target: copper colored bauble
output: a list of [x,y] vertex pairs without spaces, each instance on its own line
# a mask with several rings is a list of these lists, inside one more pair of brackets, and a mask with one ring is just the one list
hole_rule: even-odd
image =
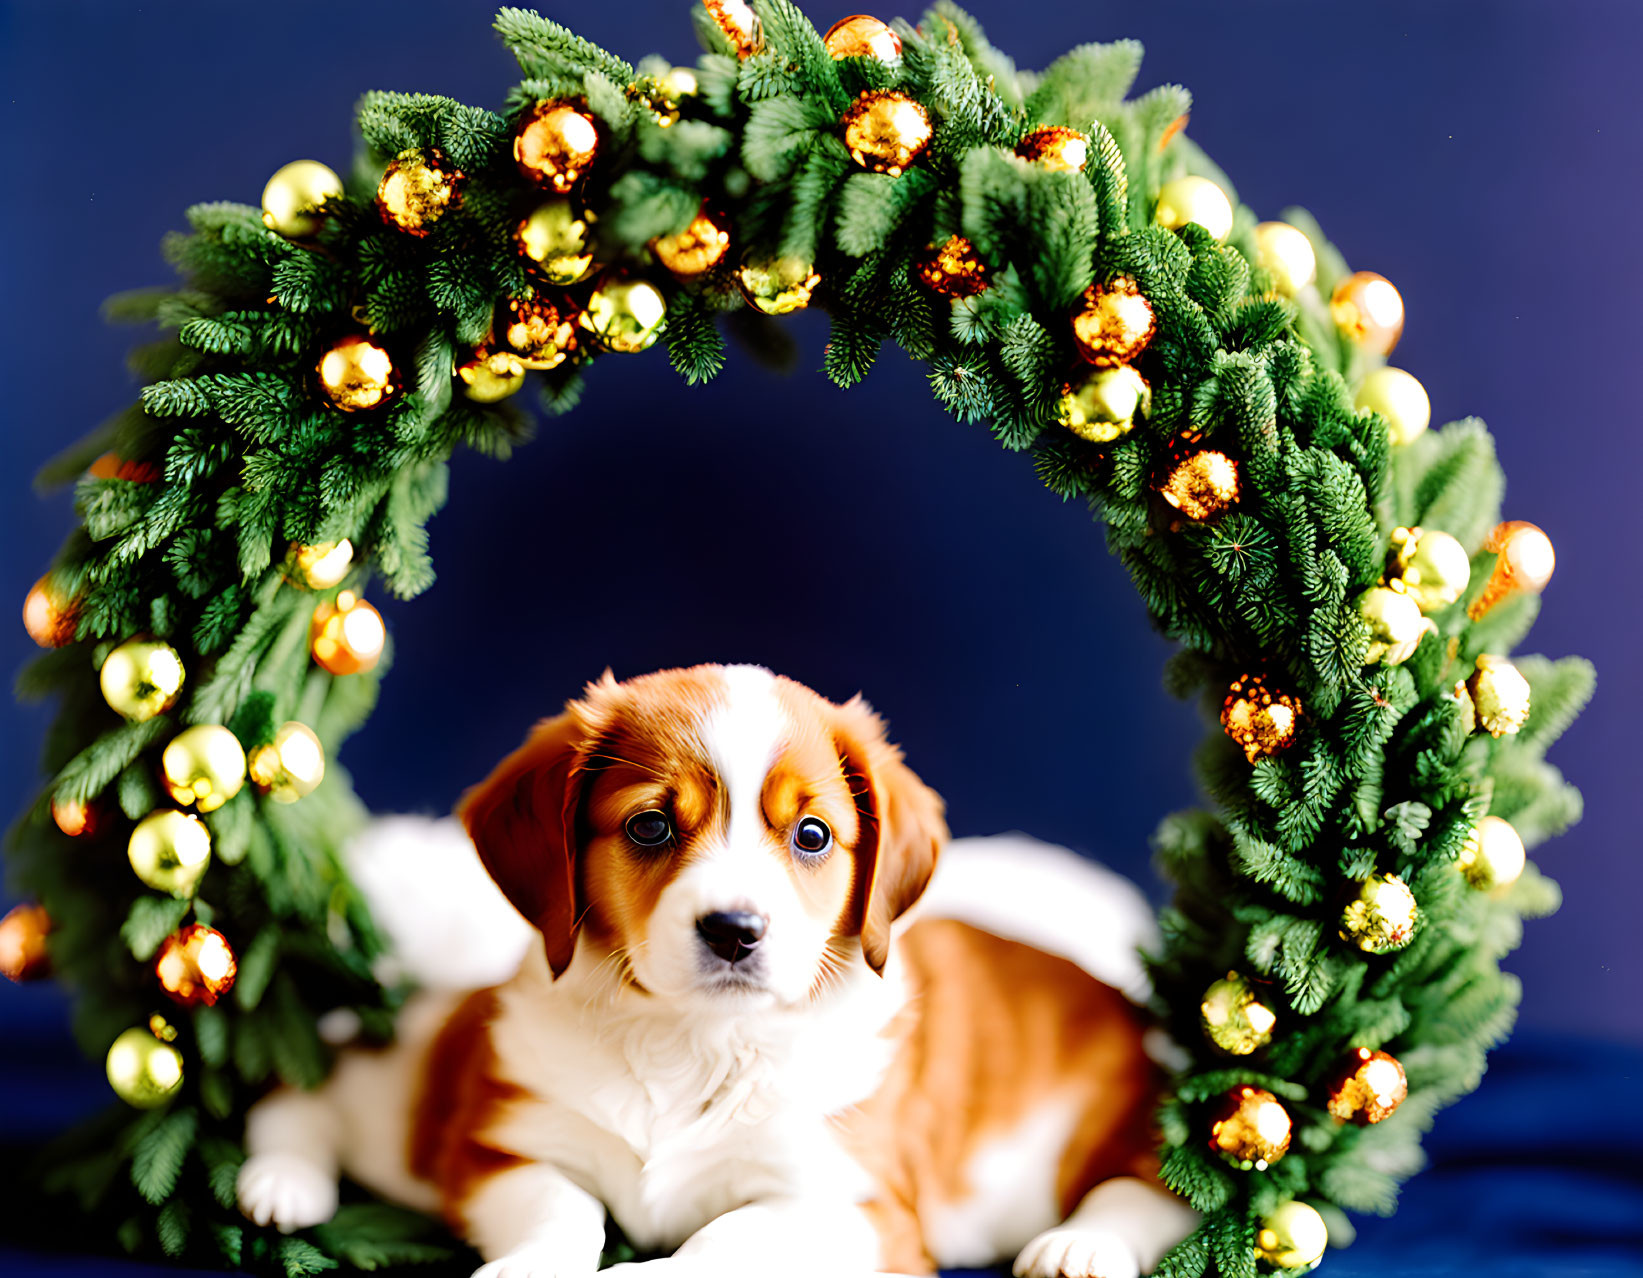
[[1154,216],[1156,223],[1166,229],[1177,230],[1190,223],[1196,223],[1218,241],[1224,241],[1232,229],[1234,218],[1232,205],[1226,193],[1210,179],[1197,176],[1184,176],[1165,183],[1159,193]]
[[1394,349],[1401,335],[1404,323],[1404,308],[1401,296],[1389,280],[1373,272],[1359,271],[1343,279],[1334,290],[1330,304],[1331,314],[1338,328],[1352,342],[1371,354],[1386,356]]
[[1310,1270],[1319,1264],[1328,1245],[1328,1230],[1324,1219],[1314,1208],[1299,1200],[1289,1200],[1261,1219],[1256,1235],[1255,1250],[1258,1259],[1276,1270]]
[[213,1005],[234,983],[237,967],[234,953],[222,933],[202,924],[193,924],[179,930],[164,940],[155,961],[154,972],[163,990],[175,1002],[184,1006]]
[[548,188],[560,194],[567,194],[583,179],[600,151],[600,137],[593,117],[576,103],[565,99],[540,100],[524,113],[516,127],[513,142],[513,156],[521,173],[535,185]]
[[1276,1023],[1276,1017],[1272,1009],[1260,1000],[1246,979],[1235,972],[1229,972],[1226,977],[1213,983],[1206,991],[1200,1005],[1202,1029],[1211,1042],[1222,1051],[1235,1056],[1249,1055],[1269,1042]]
[[590,245],[589,217],[565,198],[544,201],[517,225],[516,243],[522,256],[533,263],[548,282],[561,286],[578,283],[592,270],[593,256]]
[[532,299],[511,298],[500,316],[502,343],[528,369],[547,371],[559,366],[577,347],[575,312],[567,305],[553,302],[540,295]]
[[1496,563],[1482,592],[1468,607],[1468,617],[1478,620],[1503,599],[1517,593],[1540,593],[1549,582],[1555,568],[1555,550],[1548,536],[1537,526],[1526,521],[1514,520],[1497,524],[1485,542],[1484,550],[1496,554]]
[[659,262],[677,278],[688,279],[702,275],[717,266],[728,254],[731,236],[728,229],[704,207],[682,231],[654,239],[649,247]]
[[271,176],[262,193],[262,221],[267,228],[287,238],[298,239],[313,236],[322,226],[325,203],[343,197],[343,183],[336,173],[324,164],[310,160],[298,160],[284,165]]
[[1477,657],[1474,671],[1464,684],[1473,704],[1477,726],[1495,737],[1516,734],[1527,721],[1531,706],[1531,687],[1516,666],[1504,658],[1484,653]]
[[183,1059],[181,1053],[169,1043],[161,1040],[148,1026],[138,1026],[125,1031],[117,1037],[107,1053],[106,1072],[111,1088],[127,1104],[140,1109],[155,1108],[167,1102],[180,1089],[183,1079]]
[[807,307],[821,278],[809,262],[793,257],[783,257],[768,261],[746,261],[739,267],[736,277],[739,288],[750,305],[766,314],[781,315]]
[[1327,1103],[1330,1114],[1338,1120],[1363,1125],[1375,1124],[1390,1116],[1407,1096],[1408,1088],[1405,1072],[1395,1057],[1383,1051],[1358,1048],[1331,1086]]
[[650,347],[660,335],[666,317],[666,300],[658,289],[646,280],[616,275],[603,280],[589,297],[579,322],[584,329],[592,333],[605,350],[620,353],[637,353]]
[[1522,840],[1513,826],[1502,818],[1489,815],[1483,817],[1457,858],[1457,865],[1462,875],[1473,888],[1487,892],[1508,886],[1520,877],[1526,865],[1526,851]]
[[292,583],[311,590],[326,590],[335,587],[345,578],[353,564],[354,549],[350,540],[346,539],[309,544],[294,542],[288,547],[284,570],[287,579]]
[[1150,387],[1144,378],[1130,365],[1091,369],[1079,382],[1065,384],[1057,408],[1057,421],[1080,438],[1095,443],[1109,443],[1131,431],[1137,415],[1145,416],[1150,410]]
[[1045,126],[1031,131],[1022,137],[1015,148],[1015,154],[1052,171],[1078,172],[1084,170],[1089,154],[1089,139],[1087,135],[1069,127],[1059,126]]
[[81,799],[54,796],[50,803],[51,814],[54,822],[62,833],[71,838],[76,838],[93,835],[101,823],[101,813],[97,805]]
[[180,899],[191,898],[208,867],[211,855],[211,836],[205,824],[195,816],[174,810],[158,810],[143,818],[133,829],[128,844],[128,859],[139,880],[147,886]]
[[1130,363],[1144,351],[1156,335],[1157,325],[1153,307],[1133,279],[1127,276],[1119,276],[1104,284],[1093,285],[1082,295],[1081,310],[1072,317],[1073,337],[1083,358],[1098,367]]
[[1419,381],[1404,370],[1383,365],[1366,375],[1354,396],[1354,408],[1376,412],[1386,422],[1390,441],[1395,445],[1406,445],[1428,429],[1431,419],[1431,405],[1426,391]]
[[490,352],[480,349],[468,360],[457,366],[455,373],[460,382],[463,395],[477,403],[494,403],[511,396],[524,386],[527,371],[524,361],[514,353],[507,351]]
[[837,21],[828,29],[823,38],[826,49],[835,60],[859,57],[869,57],[891,66],[898,64],[902,54],[902,42],[893,30],[879,19],[866,15],[853,15]]
[[32,640],[41,648],[58,648],[73,642],[79,619],[78,600],[54,584],[51,574],[41,576],[25,596],[22,612],[24,628]]
[[287,721],[279,726],[270,741],[256,747],[249,756],[248,771],[254,784],[276,802],[292,803],[313,792],[323,779],[325,772],[325,757],[323,745],[311,728],[297,721]]
[[870,171],[896,176],[912,164],[929,143],[933,134],[930,118],[924,107],[909,95],[894,90],[864,90],[843,116],[844,142],[855,162]]
[[124,459],[113,451],[99,455],[86,470],[90,477],[102,479],[117,479],[132,483],[145,483],[158,482],[163,476],[163,467],[149,461]]
[[762,47],[762,33],[760,21],[749,5],[742,0],[703,0],[703,6],[715,25],[724,36],[738,60],[750,57]]
[[1287,1111],[1272,1093],[1263,1089],[1245,1085],[1227,1092],[1210,1126],[1210,1148],[1243,1170],[1263,1170],[1282,1157],[1288,1150],[1292,1132],[1292,1121]]
[[315,609],[310,630],[310,651],[316,663],[333,675],[346,675],[368,672],[379,663],[385,645],[386,633],[380,613],[370,604],[350,591],[341,591],[333,603],[322,603]]
[[1297,738],[1302,707],[1298,699],[1286,693],[1273,691],[1267,687],[1263,676],[1246,674],[1233,682],[1223,703],[1220,721],[1226,734],[1243,749],[1250,764],[1278,754],[1292,746]]
[[1262,222],[1256,228],[1257,264],[1272,274],[1279,294],[1293,298],[1316,279],[1316,257],[1309,238],[1296,227],[1282,222]]
[[989,287],[991,271],[976,253],[971,242],[963,236],[954,234],[941,245],[929,247],[914,258],[911,268],[915,279],[939,296],[950,299],[962,299],[980,294]]
[[1418,909],[1414,895],[1402,878],[1393,874],[1376,874],[1359,884],[1357,892],[1342,911],[1339,932],[1342,939],[1371,954],[1382,955],[1401,949],[1412,940],[1418,920]]
[[344,412],[365,411],[379,406],[393,394],[396,388],[396,373],[389,353],[363,334],[350,334],[333,343],[321,358],[317,367],[320,390],[331,405]]
[[129,720],[140,722],[150,719],[173,706],[186,676],[180,657],[174,648],[160,641],[133,639],[125,642],[113,649],[104,660],[99,676],[102,693],[110,707]]
[[49,974],[50,964],[47,946],[47,936],[51,930],[51,920],[45,909],[37,904],[23,903],[14,907],[0,919],[0,975],[16,984],[41,978]]
[[386,222],[411,235],[423,238],[446,213],[459,206],[464,177],[436,147],[413,147],[400,152],[388,165],[379,183],[376,199],[378,210]]
[[1444,531],[1417,528],[1400,527],[1394,530],[1386,582],[1389,586],[1408,595],[1426,615],[1438,612],[1455,603],[1466,592],[1471,576],[1470,558],[1458,540]]
[[1371,641],[1364,658],[1367,664],[1399,665],[1412,657],[1428,630],[1436,628],[1423,615],[1415,600],[1406,594],[1388,587],[1370,587],[1360,594],[1357,601],[1358,614],[1368,627]]
[[1236,504],[1240,495],[1239,471],[1237,462],[1217,450],[1199,450],[1175,462],[1159,491],[1164,501],[1195,522],[1203,522],[1219,516]]

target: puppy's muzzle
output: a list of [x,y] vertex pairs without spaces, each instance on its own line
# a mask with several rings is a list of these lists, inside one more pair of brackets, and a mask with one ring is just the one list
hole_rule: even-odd
[[733,965],[754,952],[766,930],[768,921],[764,915],[743,911],[715,912],[701,916],[696,923],[697,932],[708,949],[720,958]]

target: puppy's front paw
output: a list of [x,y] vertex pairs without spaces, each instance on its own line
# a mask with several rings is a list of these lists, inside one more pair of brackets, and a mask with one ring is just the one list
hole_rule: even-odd
[[249,1158],[241,1167],[237,1179],[237,1197],[241,1212],[258,1225],[271,1225],[286,1233],[327,1222],[334,1216],[338,1205],[338,1188],[335,1176],[310,1160],[289,1153],[266,1153]]
[[1028,1243],[1016,1259],[1013,1269],[1016,1278],[1138,1278],[1139,1268],[1137,1257],[1128,1243],[1114,1232],[1100,1227],[1068,1225],[1047,1231]]
[[524,1247],[487,1263],[474,1272],[473,1278],[593,1278],[597,1261],[590,1267],[586,1262],[574,1260],[561,1249],[545,1244]]

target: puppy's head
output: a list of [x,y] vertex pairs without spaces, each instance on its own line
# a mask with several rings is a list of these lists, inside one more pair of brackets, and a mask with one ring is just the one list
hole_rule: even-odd
[[540,723],[526,742],[462,800],[458,810],[488,870],[511,901],[542,932],[548,961],[556,977],[570,965],[581,935],[589,962],[616,958],[629,983],[652,994],[683,1001],[800,1003],[856,955],[882,971],[893,921],[923,893],[946,835],[941,800],[908,769],[870,708],[858,698],[841,706],[759,668],[702,666],[617,682],[608,674],[557,717]]

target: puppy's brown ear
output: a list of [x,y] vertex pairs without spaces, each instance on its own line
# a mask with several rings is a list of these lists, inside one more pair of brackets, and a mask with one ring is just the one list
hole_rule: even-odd
[[884,725],[860,696],[833,710],[835,742],[861,817],[862,828],[856,852],[856,905],[863,956],[873,969],[881,973],[887,958],[893,921],[912,907],[927,887],[948,833],[943,816],[944,802],[903,762],[900,750],[887,741]]
[[489,873],[513,905],[542,933],[547,959],[556,978],[571,964],[580,913],[576,898],[576,820],[580,772],[588,732],[571,711],[538,724],[523,745],[503,760],[485,781],[470,789],[461,799],[456,810]]

